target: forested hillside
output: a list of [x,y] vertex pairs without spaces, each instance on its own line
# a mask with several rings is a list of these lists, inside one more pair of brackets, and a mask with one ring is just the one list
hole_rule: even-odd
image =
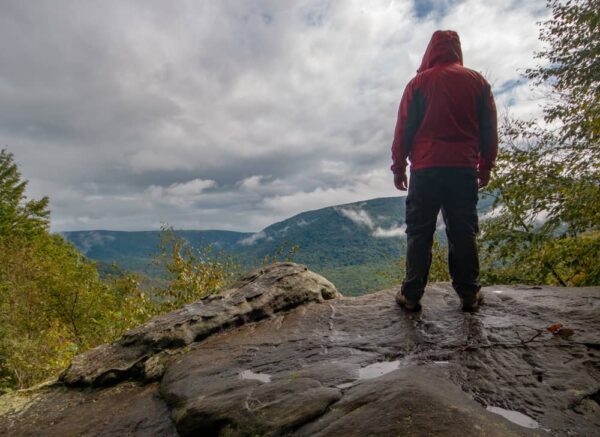
[[[290,258],[330,277],[342,291],[351,294],[363,293],[380,288],[381,285],[389,283],[389,275],[394,275],[399,259],[405,253],[404,217],[405,197],[390,197],[334,206],[305,212],[267,227],[257,233],[248,233],[208,230],[204,231],[176,230],[177,235],[198,250],[210,244],[214,252],[222,252],[233,257],[246,269],[258,266],[267,258],[277,255],[281,258]],[[159,250],[160,231],[132,232],[102,231],[64,232],[65,237],[87,256],[106,265],[115,263],[124,269],[156,276],[161,274],[152,262]],[[493,198],[489,196],[482,196],[479,205],[480,214],[483,218],[489,211]],[[440,221],[439,241],[444,245],[445,235]]]

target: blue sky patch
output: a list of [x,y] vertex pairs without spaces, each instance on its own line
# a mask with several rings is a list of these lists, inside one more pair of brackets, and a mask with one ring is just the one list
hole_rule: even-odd
[[271,14],[267,13],[263,13],[261,16],[262,19],[264,23],[265,24],[269,25],[273,20],[273,16]]
[[313,6],[309,8],[302,8],[303,18],[304,22],[310,27],[321,27],[323,24],[327,14],[329,11],[329,6],[328,2],[324,2]]
[[494,94],[498,96],[508,92],[521,85],[525,82],[523,79],[512,79],[502,83],[501,85],[494,90]]
[[414,6],[415,14],[418,19],[424,19],[431,15],[438,17],[442,17],[446,15],[449,9],[455,4],[460,2],[462,0],[414,0]]

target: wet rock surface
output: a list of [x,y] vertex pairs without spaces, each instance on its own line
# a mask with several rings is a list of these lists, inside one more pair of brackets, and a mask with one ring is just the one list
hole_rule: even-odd
[[178,435],[170,416],[170,412],[158,393],[158,383],[143,386],[133,383],[127,383],[100,391],[78,390],[69,390],[63,387],[46,389],[38,393],[35,400],[25,409],[19,413],[8,413],[0,417],[0,436],[29,436],[33,437],[46,436],[58,437],[71,436],[144,436],[169,437]]
[[279,263],[250,273],[220,295],[213,295],[168,314],[152,319],[147,323],[125,333],[119,341],[113,344],[102,345],[74,358],[70,368],[60,377],[66,385],[82,385],[105,386],[149,372],[148,379],[157,379],[157,360],[155,355],[166,349],[173,349],[185,346],[226,328],[270,317],[275,314],[311,302],[318,302],[340,296],[334,285],[321,276],[310,271],[304,266],[291,263]]
[[[484,289],[485,303],[476,314],[460,312],[458,299],[448,284],[433,284],[427,288],[421,313],[407,313],[394,303],[395,288],[356,298],[338,297],[334,288],[302,295],[316,296],[296,305],[274,304],[275,297],[266,299],[266,315],[258,320],[249,317],[222,324],[220,330],[196,331],[180,344],[172,334],[198,314],[181,310],[137,329],[121,341],[103,349],[111,365],[87,363],[85,372],[62,386],[46,389],[25,406],[0,414],[0,434],[27,435],[48,416],[54,429],[68,432],[47,435],[76,435],[93,430],[94,435],[247,435],[350,436],[427,435],[454,436],[599,435],[600,426],[600,288],[492,287]],[[266,284],[281,284],[277,277],[302,267],[285,265],[271,268]],[[571,336],[554,335],[545,328],[559,322],[573,331]],[[139,363],[139,371],[117,370],[115,363]],[[117,376],[108,377],[94,368],[112,369]],[[83,381],[92,385],[113,384],[106,388],[82,388]],[[237,298],[233,291],[217,302],[225,303]],[[228,315],[213,314],[213,319],[232,320]],[[230,311],[234,304],[223,304],[224,311]],[[142,418],[138,413],[144,408],[148,410]],[[309,283],[322,283],[313,277]]]
[[413,436],[427,436],[431,435],[448,436],[476,436],[505,437],[527,435],[536,435],[519,429],[509,422],[500,421],[474,401],[465,396],[458,387],[448,382],[445,375],[432,365],[416,366],[410,365],[391,372],[368,382],[350,387],[340,401],[317,420],[299,429],[296,434],[300,436],[360,436],[369,435],[388,436],[392,435]]

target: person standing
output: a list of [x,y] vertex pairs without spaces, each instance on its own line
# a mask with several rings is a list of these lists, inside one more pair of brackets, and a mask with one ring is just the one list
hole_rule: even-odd
[[[479,229],[477,213],[478,190],[489,183],[491,170],[495,165],[497,150],[497,124],[495,104],[490,85],[481,74],[464,67],[460,40],[456,31],[434,31],[417,74],[406,86],[400,104],[392,148],[392,169],[395,187],[402,191],[408,190],[406,201],[406,232],[407,238],[406,275],[396,298],[397,303],[409,310],[417,311],[426,286],[431,262],[431,252],[438,214],[441,208],[448,239],[448,264],[453,287],[460,298],[463,311],[473,311],[482,301],[479,280],[479,265],[476,238]],[[410,159],[410,184],[406,176],[407,159]]]

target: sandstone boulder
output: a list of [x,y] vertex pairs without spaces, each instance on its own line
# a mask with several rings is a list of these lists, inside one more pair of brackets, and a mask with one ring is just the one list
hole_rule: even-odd
[[297,306],[311,302],[319,302],[341,296],[334,285],[321,276],[310,271],[304,266],[291,263],[277,263],[246,275],[229,289],[218,295],[213,295],[163,316],[153,318],[145,324],[125,333],[119,341],[113,344],[102,345],[76,357],[61,379],[66,385],[109,385],[132,377],[141,376],[153,380],[160,376],[161,363],[156,355],[163,351],[176,349],[207,337],[214,333],[230,327],[270,317],[279,312],[289,310]]

